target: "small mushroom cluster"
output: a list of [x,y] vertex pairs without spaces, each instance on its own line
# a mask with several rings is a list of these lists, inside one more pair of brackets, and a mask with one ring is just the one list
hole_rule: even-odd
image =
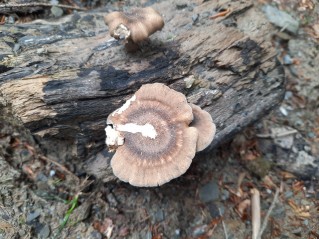
[[110,150],[116,151],[111,160],[111,166],[115,175],[121,180],[127,182],[135,186],[148,187],[161,185],[185,173],[189,167],[196,152],[203,150],[211,143],[214,137],[216,129],[210,114],[194,104],[189,104],[184,95],[160,83],[144,85],[121,107],[109,115],[107,119],[106,136],[106,143]]
[[157,11],[150,7],[144,8],[137,8],[133,9],[129,12],[112,12],[104,17],[105,24],[108,25],[110,34],[113,37],[119,40],[124,40],[125,46],[128,51],[134,51],[138,49],[138,43],[145,41],[152,34],[157,31],[162,29],[164,25],[164,22],[162,17]]

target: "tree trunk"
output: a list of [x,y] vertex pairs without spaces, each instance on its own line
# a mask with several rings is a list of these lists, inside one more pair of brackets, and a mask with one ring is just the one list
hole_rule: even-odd
[[[276,52],[266,39],[271,27],[257,9],[253,8],[251,1],[236,1],[210,1],[200,4],[196,1],[183,4],[174,4],[168,1],[158,3],[152,6],[164,15],[165,25],[162,31],[154,34],[148,43],[144,44],[137,53],[127,53],[123,46],[110,37],[103,20],[106,11],[75,13],[57,21],[38,20],[31,23],[1,26],[0,61],[0,98],[2,112],[11,112],[35,137],[44,151],[51,156],[67,159],[73,157],[85,159],[95,155],[105,147],[105,129],[107,115],[120,106],[143,84],[157,82],[165,83],[174,89],[183,92],[189,101],[202,107],[211,114],[217,127],[217,134],[211,146],[215,147],[249,124],[262,117],[280,102],[284,93],[284,79],[283,68],[276,60]],[[209,18],[219,9],[230,9],[229,14],[213,19]]]

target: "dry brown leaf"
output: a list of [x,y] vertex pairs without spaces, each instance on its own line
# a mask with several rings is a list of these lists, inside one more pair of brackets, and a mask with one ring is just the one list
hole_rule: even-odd
[[93,223],[93,227],[101,233],[108,238],[110,238],[112,234],[113,229],[114,227],[112,219],[108,218],[105,218],[104,221],[94,221]]
[[263,183],[263,184],[266,188],[271,189],[276,189],[277,187],[277,186],[272,180],[269,175],[267,175],[262,179]]
[[309,234],[309,239],[319,239],[319,234],[314,231],[311,231]]
[[282,178],[284,179],[282,180],[292,179],[297,177],[293,174],[289,172],[283,171],[280,172]]
[[309,213],[310,207],[308,206],[298,206],[294,201],[290,200],[288,200],[288,205],[293,209],[294,213],[298,218],[303,220],[311,217],[310,211]]
[[270,218],[271,231],[271,235],[274,237],[279,237],[281,234],[281,225],[272,218]]
[[249,218],[249,214],[248,212],[250,208],[251,204],[251,200],[250,199],[246,199],[242,201],[235,207],[235,210],[241,218],[243,220],[247,220],[248,216]]
[[304,189],[304,182],[302,181],[294,181],[292,185],[292,188],[294,192],[294,194],[298,194],[298,193],[303,191]]
[[312,11],[314,9],[315,5],[313,1],[311,0],[301,0],[299,3],[298,7],[298,11],[308,11],[306,10]]
[[163,234],[158,232],[159,225],[152,225],[151,227],[152,239],[161,239],[163,238]]

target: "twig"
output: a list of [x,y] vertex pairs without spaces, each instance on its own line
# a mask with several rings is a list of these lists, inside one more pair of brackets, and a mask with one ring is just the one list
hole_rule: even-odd
[[88,10],[85,8],[80,7],[76,6],[72,6],[63,4],[59,4],[41,3],[18,3],[16,4],[11,3],[7,4],[0,4],[0,13],[5,13],[9,11],[9,13],[12,9],[17,8],[22,8],[41,7],[52,7],[54,6],[67,9],[83,11]]
[[258,234],[260,230],[261,219],[260,212],[260,193],[257,189],[253,188],[251,191],[251,199],[252,217],[252,239],[256,239],[258,238]]
[[[221,218],[223,228],[225,236],[225,239],[228,239],[228,235],[226,226],[224,222],[223,218]],[[221,211],[219,207],[218,208],[220,216],[221,215]]]
[[289,136],[294,134],[298,133],[298,131],[293,129],[294,130],[288,130],[284,132],[277,133],[263,134],[257,134],[255,135],[259,138],[277,138]]
[[210,19],[216,19],[216,18],[225,16],[231,12],[231,10],[230,9],[226,9],[226,10],[220,12],[215,14],[216,15],[210,16]]
[[263,233],[267,226],[270,215],[275,206],[276,202],[277,202],[280,190],[280,188],[277,188],[271,205],[270,208],[269,208],[267,213],[262,224],[262,226],[258,234],[258,237],[256,238],[260,239]]

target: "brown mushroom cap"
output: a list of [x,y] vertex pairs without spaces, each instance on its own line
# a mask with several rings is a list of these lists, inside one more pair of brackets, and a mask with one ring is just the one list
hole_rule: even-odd
[[216,127],[214,123],[213,122],[211,115],[207,112],[203,110],[198,106],[190,103],[189,105],[191,106],[193,113],[194,118],[190,125],[190,126],[195,127],[198,131],[199,135],[198,133],[197,147],[196,152],[201,151],[211,144],[216,132]]
[[126,28],[125,39],[131,39],[135,43],[137,43],[145,40],[152,34],[157,31],[162,29],[164,25],[163,19],[157,11],[150,7],[144,8],[138,8],[134,9],[130,12],[114,12],[110,13],[104,17],[104,22],[108,25],[110,34],[116,38],[120,37],[115,33],[119,30],[121,31]]
[[198,132],[196,128],[189,126],[193,119],[193,112],[184,95],[171,89],[163,84],[157,83],[142,86],[130,100],[119,109],[111,114],[107,119],[107,123],[112,125],[114,129],[119,131],[120,137],[124,137],[124,144],[119,146],[111,161],[111,166],[115,175],[120,179],[129,183],[135,186],[156,186],[161,185],[185,173],[189,167],[196,152],[196,144],[198,136]]

